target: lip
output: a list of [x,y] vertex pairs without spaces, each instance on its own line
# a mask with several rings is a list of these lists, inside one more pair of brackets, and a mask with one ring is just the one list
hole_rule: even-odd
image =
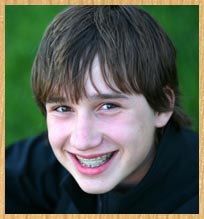
[[113,151],[113,153],[111,157],[108,161],[101,165],[97,167],[92,168],[90,167],[83,166],[76,157],[76,155],[80,156],[81,157],[86,159],[90,159],[102,156],[106,154],[111,153],[111,152],[101,154],[89,155],[87,156],[76,154],[73,154],[69,152],[68,153],[71,157],[72,160],[74,164],[77,169],[81,174],[89,176],[93,176],[101,174],[106,171],[114,159],[118,151]]

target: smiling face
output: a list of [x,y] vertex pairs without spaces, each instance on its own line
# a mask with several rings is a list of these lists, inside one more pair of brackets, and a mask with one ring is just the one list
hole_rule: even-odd
[[93,81],[95,85],[100,93],[96,91],[89,78],[87,78],[86,85],[86,91],[87,97],[82,97],[78,103],[73,103],[63,97],[51,97],[46,104],[48,133],[51,146],[56,157],[59,161],[73,176],[84,192],[96,194],[108,192],[120,183],[137,184],[145,175],[149,169],[155,156],[154,137],[156,127],[161,127],[166,124],[171,114],[157,113],[151,109],[143,95],[133,94],[135,95],[129,95],[119,92],[114,92],[103,81],[97,58],[95,59],[93,67]]

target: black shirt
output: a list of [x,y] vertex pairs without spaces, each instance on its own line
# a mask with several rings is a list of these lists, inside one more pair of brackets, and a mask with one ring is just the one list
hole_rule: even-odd
[[54,155],[47,139],[47,134],[45,133],[33,138],[18,142],[13,145],[6,150],[6,213],[21,213],[26,214],[39,213],[54,213],[58,214],[75,213],[118,213],[147,214],[168,214],[172,213],[179,214],[194,214],[198,213],[199,205],[199,201],[198,197],[199,189],[198,135],[190,130],[184,129],[177,130],[172,122],[167,125],[158,147],[156,156],[150,169],[146,175],[138,185],[125,187],[119,185],[111,191],[104,194],[94,195],[83,192],[73,178],[64,167],[59,164]]

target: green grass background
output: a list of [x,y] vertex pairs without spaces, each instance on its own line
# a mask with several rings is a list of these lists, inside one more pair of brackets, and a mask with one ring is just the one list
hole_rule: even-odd
[[[5,121],[6,127],[6,146],[18,140],[35,135],[46,129],[46,123],[45,119],[41,114],[35,103],[30,86],[30,74],[33,61],[43,34],[47,26],[58,12],[67,7],[65,6],[6,6],[5,12],[6,16],[5,28],[6,50],[6,61],[5,65],[6,69],[6,102],[6,116]],[[199,75],[198,70],[199,58],[199,10],[198,6],[141,6],[147,11],[157,20],[169,35],[173,42],[177,50],[177,64],[182,95],[182,104],[186,113],[193,119],[193,130],[198,131],[199,120],[198,115],[198,103],[199,99],[198,92]]]

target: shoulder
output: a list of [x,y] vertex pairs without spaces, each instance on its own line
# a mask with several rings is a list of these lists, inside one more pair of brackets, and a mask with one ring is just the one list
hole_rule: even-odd
[[185,155],[185,157],[188,152],[190,156],[191,157],[198,158],[199,141],[199,137],[197,133],[190,129],[183,127],[178,127],[173,123],[169,123],[165,130],[163,138],[161,143],[164,145],[168,145],[172,150],[176,150],[180,152],[184,151],[183,152],[183,155]]
[[199,138],[197,133],[187,128],[181,127],[180,128],[176,127],[174,123],[170,123],[166,129],[163,137],[161,141],[161,143],[162,153],[165,154],[165,159],[167,159],[171,165],[172,166],[182,169],[182,175],[188,177],[190,177],[197,180],[198,175],[199,157]]
[[50,145],[48,140],[47,133],[43,133],[34,137],[19,141],[13,144],[8,146],[8,149],[6,149],[6,169],[8,170],[21,171],[21,175],[27,172],[28,171],[33,171],[37,170],[38,172],[52,165],[57,165],[57,161],[53,153]]
[[199,138],[198,133],[194,132],[194,131],[187,128],[180,128],[179,132],[178,130],[177,133],[177,138],[175,139],[176,145],[180,146],[181,150],[183,150],[183,155],[187,157],[192,159],[193,162],[193,160],[197,162],[198,162],[199,158]]
[[67,173],[61,164],[59,164],[53,153],[48,141],[47,135],[48,134],[44,133],[37,136],[17,142],[9,146],[6,152],[5,172],[6,188],[6,193],[5,191],[6,199],[6,213],[31,213],[52,212],[53,208],[59,197],[60,189],[59,185],[64,177]]
[[156,161],[154,165],[154,173],[159,170],[160,182],[162,186],[166,188],[165,192],[169,193],[168,194],[167,202],[172,211],[176,213],[196,213],[198,210],[198,203],[199,181],[199,139],[197,133],[189,129],[182,127],[178,128],[174,123],[169,123],[165,129],[159,145],[158,152],[156,157]]
[[198,147],[199,138],[198,133],[197,133],[190,129],[181,127],[179,131],[180,134],[183,141],[185,141],[185,143],[192,145],[197,145]]
[[198,214],[199,212],[199,197],[197,193],[196,195],[195,195],[191,198],[176,209],[173,213],[174,214],[183,214],[185,211],[185,214]]

